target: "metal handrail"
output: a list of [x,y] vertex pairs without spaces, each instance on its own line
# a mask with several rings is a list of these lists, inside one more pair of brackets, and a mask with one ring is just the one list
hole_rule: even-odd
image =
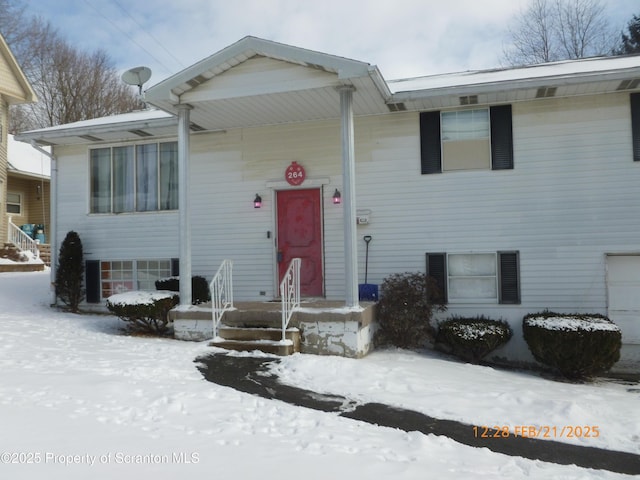
[[26,234],[17,226],[12,221],[12,217],[9,217],[8,222],[8,242],[17,246],[20,250],[32,252],[36,260],[40,257],[38,245],[33,239]]
[[232,273],[233,261],[226,259],[222,263],[209,285],[212,301],[213,338],[217,338],[219,324],[225,311],[234,309],[233,302],[233,290]]
[[282,341],[286,341],[286,330],[293,313],[300,308],[300,274],[301,258],[292,259],[286,272],[280,284],[281,305],[282,315]]

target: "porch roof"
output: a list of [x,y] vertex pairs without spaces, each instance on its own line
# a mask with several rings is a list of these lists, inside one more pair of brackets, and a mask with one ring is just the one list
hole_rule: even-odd
[[187,104],[193,108],[190,115],[192,125],[203,130],[221,130],[229,128],[340,118],[340,101],[338,88],[346,85],[355,87],[353,113],[357,115],[388,113],[386,102],[390,96],[390,91],[377,68],[367,63],[248,36],[147,90],[145,96],[147,102],[165,111],[176,114],[178,105]]

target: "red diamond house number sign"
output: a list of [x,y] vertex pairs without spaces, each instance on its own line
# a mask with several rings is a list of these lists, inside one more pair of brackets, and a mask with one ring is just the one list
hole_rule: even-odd
[[306,174],[304,168],[296,162],[294,160],[287,168],[285,172],[285,178],[288,183],[293,186],[297,186],[302,184],[306,178]]

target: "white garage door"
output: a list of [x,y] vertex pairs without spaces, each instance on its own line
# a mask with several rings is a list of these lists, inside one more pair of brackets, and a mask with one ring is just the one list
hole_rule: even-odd
[[619,326],[622,332],[622,343],[627,344],[640,344],[640,256],[623,255],[625,256],[607,256],[608,317]]

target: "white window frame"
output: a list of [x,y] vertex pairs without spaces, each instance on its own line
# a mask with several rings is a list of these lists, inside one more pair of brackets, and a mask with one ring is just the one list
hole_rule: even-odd
[[[472,303],[491,304],[498,304],[500,287],[499,282],[499,264],[498,266],[499,257],[497,252],[452,252],[447,254],[447,283],[448,299],[449,303],[468,304]],[[480,273],[470,272],[452,273],[457,262],[451,258],[463,256],[483,256],[492,258],[492,263],[493,271],[489,273]],[[456,292],[461,288],[455,286],[455,282],[466,282],[472,283],[481,281],[490,285],[496,295],[489,297],[477,296],[456,296]]]
[[[166,170],[162,155],[167,152],[161,146],[171,144],[177,144],[176,140],[105,146],[89,149],[89,203],[88,207],[90,215],[118,214],[123,213],[130,214],[152,212],[178,211],[177,198],[177,192],[171,196],[176,208],[164,208],[168,201],[162,198],[163,190],[163,181]],[[137,174],[137,169],[141,167],[141,162],[138,161],[138,156],[147,145],[155,145],[156,162],[155,167],[155,185],[151,187],[156,196],[155,202],[151,202],[155,208],[144,208],[138,203],[144,198],[138,191],[139,187],[143,184]],[[109,207],[103,209],[107,211],[98,211],[100,206],[99,201],[94,204],[94,183],[99,184],[93,175],[92,151],[109,150],[109,172],[108,187],[102,185],[108,192],[108,199]],[[127,183],[124,187],[127,198],[121,199],[119,208],[115,197],[116,185],[115,173],[116,157],[113,150],[118,149],[125,151],[131,148],[133,158],[127,159],[127,165],[130,160],[133,173],[132,178],[126,178]],[[177,147],[176,145],[175,168],[175,175],[177,175]],[[177,189],[177,177],[174,182],[168,182]],[[104,196],[103,201],[108,200]]]
[[[23,194],[18,192],[12,192],[8,191],[7,194],[6,206],[6,210],[7,214],[12,215],[23,216]],[[18,208],[18,212],[10,212],[9,209],[10,206],[16,206],[16,204]],[[12,201],[9,198],[10,195],[16,195],[18,198],[18,202]]]
[[[478,170],[491,170],[492,166],[491,149],[491,114],[489,107],[440,111],[441,149],[441,168],[443,172]],[[478,157],[465,157],[469,153],[465,151],[462,157],[451,158],[451,149],[457,147],[463,149],[470,149]],[[447,129],[449,122],[455,123],[457,128]],[[467,121],[469,129],[465,132],[461,128]],[[479,112],[482,112],[482,123],[479,122]],[[471,117],[470,119],[458,120],[462,117]],[[484,154],[478,147],[483,146]],[[478,111],[478,119],[473,118]]]

